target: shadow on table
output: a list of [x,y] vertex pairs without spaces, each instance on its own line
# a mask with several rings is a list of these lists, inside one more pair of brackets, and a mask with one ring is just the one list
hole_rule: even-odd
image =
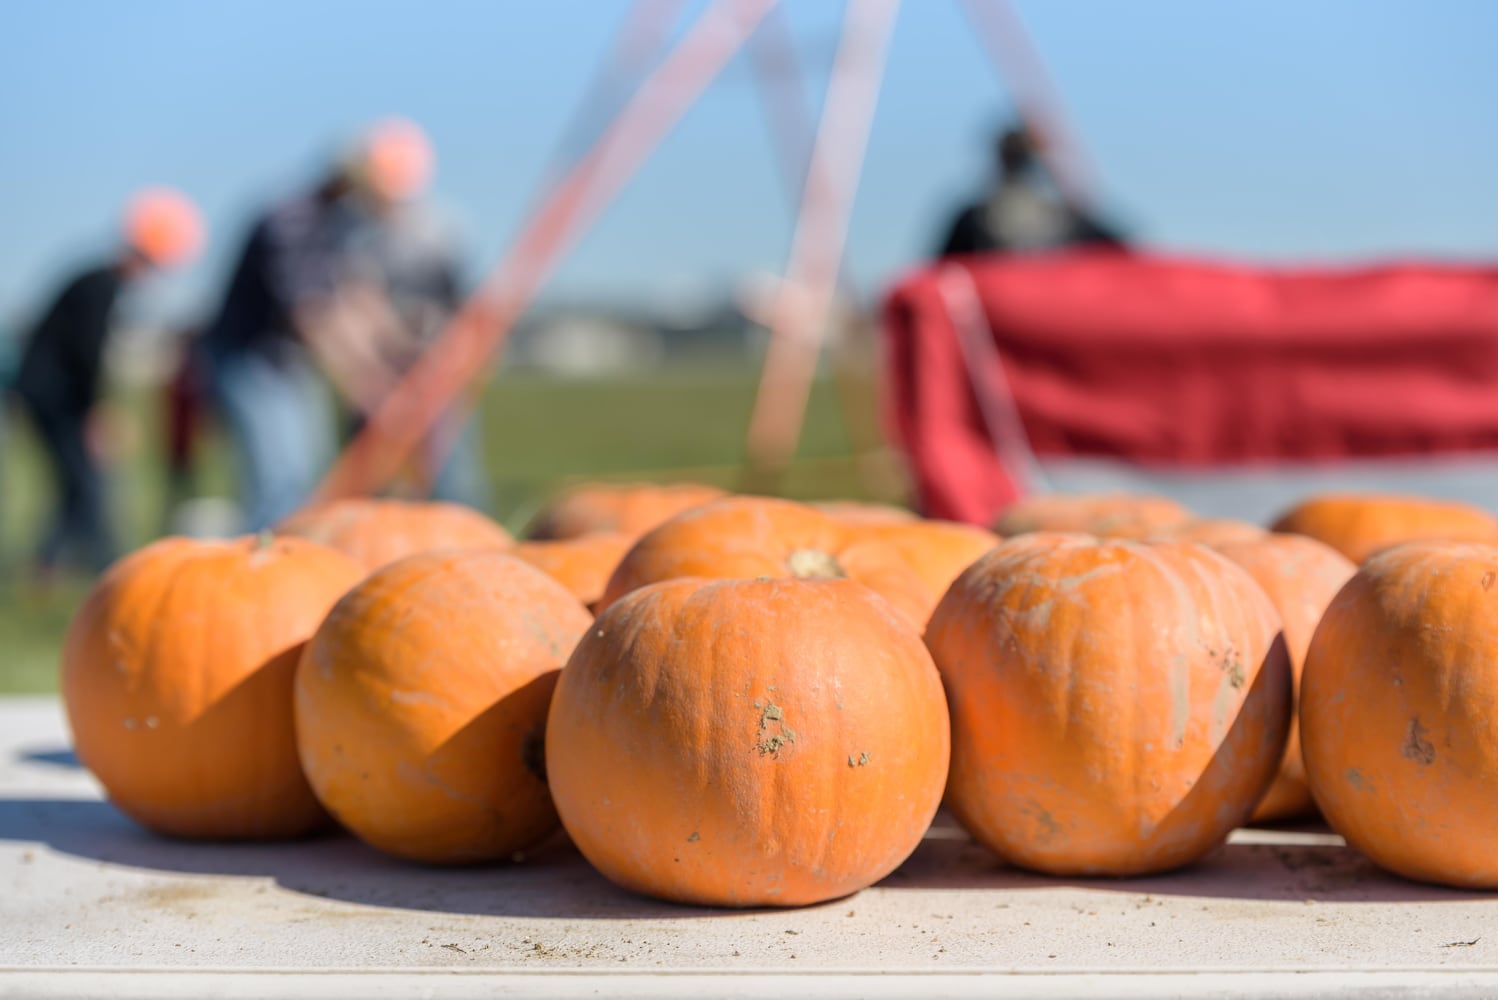
[[[942,812],[921,845],[900,869],[880,883],[881,888],[937,890],[970,889],[1041,890],[1062,887],[1153,896],[1180,896],[1268,901],[1350,903],[1420,901],[1470,902],[1483,897],[1481,893],[1408,881],[1383,871],[1356,850],[1341,844],[1306,843],[1289,836],[1276,843],[1229,843],[1194,865],[1160,875],[1131,878],[1057,878],[1029,872],[1005,864],[999,857],[970,838],[950,816]],[[1275,830],[1292,833],[1330,833],[1324,825],[1305,824],[1258,831],[1270,840]]]
[[[39,842],[58,852],[106,863],[174,873],[267,878],[289,891],[345,903],[456,914],[565,919],[656,919],[724,917],[757,912],[705,909],[658,902],[620,890],[592,869],[561,834],[518,862],[484,867],[437,868],[399,862],[339,832],[288,843],[211,843],[169,840],[147,832],[104,801],[76,799],[0,799],[0,841]],[[1125,879],[1058,879],[1011,868],[970,838],[944,813],[907,863],[879,884],[884,889],[1031,891],[1074,888],[1152,896],[1177,896],[1298,902],[1472,901],[1478,894],[1409,882],[1384,873],[1349,847],[1314,843],[1237,843],[1227,845],[1198,864],[1164,875]]]
[[220,843],[171,840],[148,833],[106,802],[94,800],[0,799],[0,841],[35,841],[58,852],[105,863],[184,874],[269,878],[287,890],[336,901],[374,906],[461,914],[569,919],[674,919],[755,912],[716,910],[668,904],[631,894],[613,885],[591,868],[566,838],[560,835],[517,862],[483,867],[441,868],[404,863],[384,856],[351,837],[337,832],[297,841],[269,843]]
[[51,750],[28,750],[19,754],[17,759],[29,763],[37,763],[73,769],[78,769],[82,766],[75,753],[71,748],[64,747]]

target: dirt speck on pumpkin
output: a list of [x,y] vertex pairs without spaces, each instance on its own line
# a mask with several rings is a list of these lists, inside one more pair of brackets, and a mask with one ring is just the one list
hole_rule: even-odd
[[1402,749],[1403,756],[1423,766],[1433,763],[1435,756],[1434,745],[1423,737],[1430,731],[1421,724],[1417,716],[1411,719],[1406,741]]
[[1240,689],[1246,681],[1246,674],[1242,660],[1236,655],[1233,647],[1227,646],[1218,658],[1218,665],[1234,689]]
[[1022,814],[1027,815],[1035,821],[1034,835],[1036,840],[1041,843],[1048,843],[1054,840],[1062,831],[1060,825],[1046,808],[1038,802],[1031,798],[1021,809]]
[[865,766],[869,763],[871,756],[869,752],[865,751],[857,755],[851,754],[848,755],[848,763],[849,767]]
[[1481,588],[1485,591],[1489,591],[1495,580],[1495,573],[1492,571],[1486,571],[1483,575],[1480,581]]
[[[779,706],[768,702],[761,707],[757,701],[754,706],[760,709],[759,729],[761,733],[761,740],[755,744],[755,749],[763,756],[767,755],[778,756],[784,745],[796,742],[796,732],[785,724],[783,712]],[[771,734],[770,727],[773,722],[778,730]]]
[[694,843],[700,841],[700,833],[695,831],[687,838],[687,843]]

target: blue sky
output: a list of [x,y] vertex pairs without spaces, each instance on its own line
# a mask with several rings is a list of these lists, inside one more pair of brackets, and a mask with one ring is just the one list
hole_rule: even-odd
[[[13,0],[0,10],[0,328],[24,320],[41,304],[61,268],[106,244],[117,207],[133,188],[156,181],[180,186],[203,204],[213,239],[205,261],[157,291],[157,307],[184,319],[213,302],[251,209],[306,178],[338,140],[385,113],[408,114],[430,129],[440,156],[436,193],[462,222],[475,275],[495,260],[522,220],[572,110],[628,5],[620,0],[429,0],[420,4],[373,0],[131,0]],[[1147,243],[1165,250],[1278,261],[1349,260],[1427,255],[1498,260],[1498,58],[1498,4],[1474,0],[1267,0],[1236,4],[1157,0],[1116,3],[1051,0],[1016,4],[1101,175],[1108,204]],[[781,268],[792,227],[750,73],[739,60],[690,114],[552,280],[547,294],[596,298],[693,297],[725,288],[741,274]],[[899,18],[851,236],[849,266],[857,286],[869,293],[927,252],[947,214],[983,180],[987,133],[1007,100],[997,77],[952,0],[906,0]],[[789,11],[818,105],[843,6],[832,0],[790,0]]]

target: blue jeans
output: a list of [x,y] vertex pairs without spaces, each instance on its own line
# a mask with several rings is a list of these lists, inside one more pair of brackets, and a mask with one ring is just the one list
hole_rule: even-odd
[[86,566],[94,572],[102,572],[116,557],[117,551],[109,518],[104,474],[87,445],[87,412],[26,401],[36,430],[52,467],[56,488],[52,523],[42,538],[36,557],[38,570],[54,571],[71,557],[81,558]]
[[332,427],[327,388],[309,360],[296,356],[272,359],[253,351],[236,351],[212,356],[210,366],[214,396],[237,453],[240,495],[245,530],[253,532],[269,528],[303,504],[311,494],[332,456]]

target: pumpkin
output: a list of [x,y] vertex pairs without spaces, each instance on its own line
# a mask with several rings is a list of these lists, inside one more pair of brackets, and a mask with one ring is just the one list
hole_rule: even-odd
[[69,625],[62,657],[62,693],[79,760],[94,773],[115,805],[140,824],[164,835],[209,839],[266,839],[304,835],[328,822],[298,764],[293,721],[293,675],[303,646],[333,604],[364,575],[361,566],[340,553],[302,539],[261,537],[222,542],[174,538],[156,542],[120,560],[100,579]]
[[1023,499],[1007,507],[1001,514],[993,528],[998,534],[1005,537],[1031,532],[1081,532],[1102,536],[1122,534],[1136,537],[1191,518],[1190,511],[1174,501],[1162,496],[1109,493],[1084,495],[1046,494]]
[[350,555],[371,571],[410,555],[444,549],[508,548],[514,540],[503,527],[471,508],[453,503],[369,499],[345,499],[308,507],[287,517],[276,530],[317,541]]
[[1145,544],[1039,532],[1010,539],[969,567],[950,588],[929,623],[925,638],[943,677],[952,711],[952,764],[946,803],[972,835],[1013,864],[1057,875],[1138,875],[1169,870],[1203,857],[1248,817],[1271,782],[1283,754],[1290,717],[1290,668],[1273,608],[1249,575],[1223,557],[1196,543]]
[[877,540],[864,539],[861,533],[810,507],[789,501],[762,497],[739,496],[723,499],[685,512],[641,538],[623,558],[612,575],[599,606],[601,610],[639,587],[680,577],[696,577],[722,579],[772,577],[811,579],[849,578],[870,587],[891,602],[917,628],[923,627],[929,608],[924,589],[915,572],[893,548]]
[[879,542],[895,550],[912,568],[919,579],[925,601],[923,621],[928,618],[952,582],[970,564],[1000,543],[998,536],[982,528],[961,523],[932,520],[918,520],[902,523],[867,524],[858,531],[861,537]]
[[1423,540],[1473,541],[1498,544],[1498,521],[1486,511],[1464,503],[1416,497],[1380,494],[1336,494],[1311,497],[1289,510],[1273,524],[1273,531],[1308,535],[1332,547],[1357,564],[1384,548],[1407,541]]
[[724,496],[724,491],[715,487],[689,483],[667,484],[630,484],[584,483],[565,491],[542,509],[528,528],[526,537],[537,540],[570,538],[598,532],[616,532],[639,537],[678,514]]
[[[1329,547],[1306,536],[1265,533],[1253,540],[1225,542],[1213,547],[1247,571],[1262,588],[1279,614],[1292,669],[1294,690],[1297,698],[1307,649],[1324,610],[1357,568],[1347,559]],[[1298,722],[1292,721],[1288,743],[1278,776],[1251,817],[1256,823],[1313,814],[1315,807],[1306,779],[1300,746]]]
[[917,522],[917,516],[907,509],[887,504],[849,500],[810,501],[809,505],[845,524],[858,526],[865,525],[895,524]]
[[803,905],[847,895],[893,872],[921,841],[939,804],[949,755],[948,717],[939,677],[916,631],[871,592],[846,580],[771,579],[734,581],[676,580],[636,591],[603,613],[578,646],[558,684],[547,726],[547,767],[558,812],[575,845],[600,872],[626,889],[679,902],[723,906]]
[[1126,532],[1115,533],[1113,537],[1139,537],[1144,539],[1160,541],[1192,541],[1214,547],[1225,543],[1251,542],[1268,534],[1264,528],[1246,521],[1228,518],[1193,518],[1187,520],[1146,530],[1136,536]]
[[1498,630],[1498,547],[1473,543],[1415,542],[1387,549],[1369,558],[1330,604],[1311,642],[1306,660],[1301,695],[1301,736],[1307,776],[1317,803],[1330,825],[1377,864],[1404,877],[1475,889],[1498,889],[1498,729],[1498,658],[1493,649]]
[[596,533],[573,538],[538,541],[525,541],[517,544],[510,550],[511,554],[537,568],[564,586],[587,607],[593,608],[601,598],[611,574],[635,540],[632,536],[619,533]]
[[558,671],[592,618],[573,596],[539,570],[500,551],[466,551],[417,555],[375,572],[337,604],[307,646],[296,676],[296,731],[302,763],[317,797],[341,824],[372,846],[400,857],[430,863],[465,863],[507,858],[547,837],[558,825],[544,776],[544,723]]

